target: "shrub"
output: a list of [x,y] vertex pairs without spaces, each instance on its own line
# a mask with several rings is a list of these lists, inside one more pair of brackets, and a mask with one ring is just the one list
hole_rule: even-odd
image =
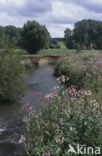
[[21,61],[19,57],[13,54],[13,52],[7,49],[3,51],[1,51],[0,56],[0,99],[3,100],[10,100],[10,101],[18,99],[19,96],[23,94],[24,90],[23,82],[24,80],[24,69],[22,63],[21,65]]
[[85,72],[80,69],[80,64],[77,60],[76,62],[71,60],[63,59],[62,60],[58,62],[56,66],[55,65],[54,75],[58,76],[65,75],[69,77],[70,78],[68,83],[65,84],[68,86],[74,85],[77,86],[79,88],[83,87],[83,82],[84,84],[83,79],[84,75],[85,77]]
[[[26,109],[27,109],[28,115],[29,116],[24,117],[23,121],[26,123],[26,127],[28,132],[28,137],[26,137],[22,135],[19,141],[19,143],[23,143],[24,142],[26,154],[28,156],[34,156],[32,155],[41,156],[70,156],[74,154],[68,153],[69,148],[69,144],[76,148],[77,144],[84,145],[95,148],[96,146],[102,147],[101,137],[102,127],[102,117],[102,113],[100,108],[100,104],[94,99],[92,98],[91,91],[89,90],[84,90],[82,89],[77,91],[75,87],[73,86],[72,86],[68,88],[63,87],[59,89],[59,87],[53,87],[54,91],[50,94],[46,94],[45,98],[43,98],[41,105],[42,111],[40,112],[36,112],[28,103],[21,108]],[[64,84],[69,78],[63,76],[58,79],[58,81],[63,83]],[[40,94],[41,93],[37,93],[33,96],[39,96]]]

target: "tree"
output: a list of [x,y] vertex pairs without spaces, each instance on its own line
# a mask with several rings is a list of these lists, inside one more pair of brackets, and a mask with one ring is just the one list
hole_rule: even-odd
[[28,53],[32,54],[36,54],[40,49],[47,48],[49,44],[50,39],[50,35],[45,26],[40,25],[40,24],[35,21],[29,21],[25,24],[24,24],[21,36],[22,36],[22,47],[28,51]]
[[96,28],[97,24],[101,22],[93,20],[81,20],[83,21],[76,22],[74,26],[74,30],[73,33],[74,39],[76,43],[80,44],[81,48],[85,49],[96,48],[96,41],[97,43],[96,39],[97,41],[96,35],[96,31],[97,33]]
[[69,28],[65,28],[67,29],[64,31],[64,41],[67,48],[72,49],[73,47],[73,37],[72,32]]
[[49,48],[53,49],[57,49],[60,48],[60,47],[57,40],[53,38],[52,37],[49,44]]
[[82,49],[102,49],[102,22],[100,21],[93,20],[87,19],[89,20],[83,20],[79,21],[74,24],[74,29],[72,31],[68,28],[66,29],[64,33],[65,33],[65,43],[68,49],[69,48],[73,48],[71,47],[79,49],[78,47],[80,47]]

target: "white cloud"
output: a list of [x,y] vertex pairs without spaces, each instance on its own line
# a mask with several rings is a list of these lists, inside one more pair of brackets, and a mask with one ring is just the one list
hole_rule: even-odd
[[64,35],[64,31],[67,27],[72,28],[73,28],[73,24],[77,21],[84,19],[91,19],[102,20],[102,0],[0,0],[0,25],[14,25],[22,27],[24,23],[28,20],[35,20],[39,22],[41,24],[46,25],[49,31],[53,37],[59,37]]
[[15,7],[19,7],[17,8],[24,6],[26,2],[26,0],[0,0],[0,5],[2,5],[2,7],[8,6]]

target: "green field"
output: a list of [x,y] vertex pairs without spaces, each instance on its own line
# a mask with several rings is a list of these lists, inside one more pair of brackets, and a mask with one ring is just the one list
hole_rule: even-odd
[[[75,49],[46,49],[48,50],[44,49],[42,50],[37,54],[48,55],[68,55],[77,53],[77,50]],[[102,50],[81,50],[82,53],[91,52],[102,52]]]
[[[38,54],[32,55],[34,54],[28,54],[26,50],[22,49],[12,49],[10,50],[14,51],[15,54],[24,55],[25,57],[29,57],[27,56],[31,57],[46,56],[64,56],[78,53],[76,49],[70,49],[64,48],[61,48],[57,49],[44,49],[39,51]],[[102,50],[81,50],[81,53],[94,52],[102,52]],[[0,52],[4,50],[2,49],[0,49]]]

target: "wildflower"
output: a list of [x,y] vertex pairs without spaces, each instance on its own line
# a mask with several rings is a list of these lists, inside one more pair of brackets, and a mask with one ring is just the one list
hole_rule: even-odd
[[61,79],[61,77],[58,77],[57,80],[58,82],[62,82],[60,81]]
[[55,141],[57,144],[61,141],[60,138],[56,137],[55,140]]
[[22,110],[23,110],[29,106],[30,104],[28,101],[26,104],[22,106]]
[[43,94],[41,93],[43,92],[35,92],[33,96],[33,97],[37,97]]
[[85,95],[91,96],[89,95],[91,95],[91,91],[90,90],[86,91],[85,89]]
[[29,107],[29,111],[33,111],[33,107]]
[[64,137],[62,137],[61,140],[62,144],[64,141]]
[[25,140],[25,138],[22,134],[21,137],[19,141],[19,144],[22,144]]
[[66,80],[67,82],[69,79],[69,77],[67,77]]
[[72,131],[74,131],[76,129],[72,127],[68,128]]
[[23,122],[29,122],[30,120],[30,118],[26,116],[25,116],[23,120]]
[[56,93],[55,91],[49,94],[46,94],[44,99],[45,101],[53,97]]
[[61,75],[61,77],[58,77],[57,80],[60,84],[61,82],[64,83],[69,80],[69,77],[64,76],[66,75]]
[[51,156],[49,152],[42,155],[43,156]]
[[63,74],[61,77],[61,80],[64,84],[65,82],[65,76]]
[[56,90],[59,89],[59,86],[56,86],[52,88],[52,90]]

